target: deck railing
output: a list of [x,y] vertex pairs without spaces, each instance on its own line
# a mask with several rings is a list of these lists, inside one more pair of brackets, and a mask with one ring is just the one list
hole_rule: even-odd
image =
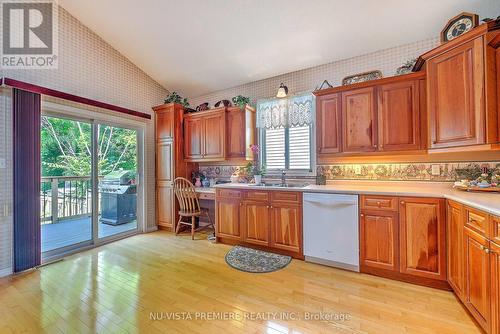
[[41,178],[41,218],[42,224],[53,223],[66,218],[84,216],[90,216],[92,212],[92,184],[90,176],[50,176]]

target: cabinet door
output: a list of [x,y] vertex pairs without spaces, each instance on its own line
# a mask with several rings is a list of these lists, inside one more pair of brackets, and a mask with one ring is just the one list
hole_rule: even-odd
[[419,92],[419,86],[417,81],[409,81],[383,85],[379,87],[378,106],[378,125],[379,131],[378,140],[379,150],[388,151],[415,150],[420,149],[420,137]]
[[430,119],[431,148],[441,148],[485,143],[484,75],[483,50],[482,37],[465,44],[429,60],[427,64],[428,104]]
[[495,243],[491,242],[490,247],[491,250],[490,255],[491,281],[491,306],[492,304],[491,313],[491,326],[492,328],[491,333],[500,333],[500,245]]
[[226,156],[228,158],[245,158],[246,152],[246,146],[245,115],[246,115],[245,111],[238,108],[231,108],[226,115],[227,119],[226,120],[226,151],[227,149]]
[[271,207],[271,247],[302,254],[302,211],[300,205],[280,204],[274,203]]
[[399,272],[398,264],[399,266],[399,251],[398,247],[399,233],[397,212],[369,211],[363,211],[360,216],[360,265],[362,270],[365,266]]
[[184,156],[186,160],[194,160],[201,159],[203,155],[203,127],[204,123],[203,118],[199,117],[186,117],[184,121],[184,141],[185,145],[184,152]]
[[243,240],[246,242],[267,246],[269,245],[269,232],[270,219],[269,206],[267,202],[263,203],[253,202],[245,202],[242,207],[241,224],[244,234]]
[[464,295],[465,280],[464,267],[464,255],[463,251],[464,247],[463,239],[464,215],[464,209],[462,205],[452,201],[448,201],[447,208],[447,223],[446,227],[447,241],[447,275],[449,283],[459,298],[462,299]]
[[376,109],[374,93],[374,88],[370,87],[346,92],[342,93],[342,121],[344,132],[342,143],[343,147],[343,152],[368,152],[377,150],[377,130]]
[[490,270],[490,257],[488,253],[489,242],[486,238],[466,227],[464,230],[464,244],[466,272],[466,289],[465,304],[475,318],[485,331],[488,331],[490,325],[491,297]]
[[174,135],[174,107],[161,111],[156,114],[156,139],[159,140],[169,139],[173,139]]
[[317,146],[318,158],[341,152],[341,98],[340,94],[331,94],[333,95],[322,96],[317,98],[316,125],[317,123]]
[[173,143],[170,141],[166,141],[164,142],[159,142],[157,145],[156,168],[156,176],[157,180],[171,182],[173,181],[173,172],[172,168],[173,156]]
[[494,216],[490,216],[489,222],[490,230],[489,237],[491,241],[496,243],[500,246],[500,217]]
[[158,182],[156,191],[157,211],[157,217],[158,225],[166,228],[173,229],[175,224],[174,223],[174,215],[175,197],[173,188],[171,184],[162,182]]
[[241,239],[240,227],[240,207],[242,206],[242,202],[238,200],[226,199],[217,199],[216,206],[216,233],[217,237],[221,237],[235,239]]
[[446,242],[445,230],[446,216],[444,200],[432,198],[400,198],[399,219],[400,225],[400,272],[407,274],[442,280],[446,280],[446,252],[445,248]]
[[225,132],[226,128],[225,115],[225,111],[220,111],[203,117],[204,121],[204,137],[203,144],[204,148],[203,155],[203,159],[218,160],[224,160],[225,156]]

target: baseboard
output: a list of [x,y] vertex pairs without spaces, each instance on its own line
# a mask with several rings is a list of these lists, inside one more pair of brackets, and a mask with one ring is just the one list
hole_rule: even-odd
[[153,232],[158,230],[158,226],[156,224],[155,226],[151,226],[147,227],[145,233],[148,233]]
[[0,270],[0,277],[3,277],[8,276],[13,274],[13,269],[11,268],[8,268]]
[[359,266],[355,265],[338,262],[329,260],[322,259],[314,257],[309,256],[305,256],[305,261],[308,262],[319,264],[327,266],[333,267],[350,271],[359,272],[360,272],[360,270]]
[[405,274],[388,270],[370,267],[361,265],[360,268],[360,272],[386,278],[424,286],[443,290],[452,291],[451,287],[446,280],[433,279]]

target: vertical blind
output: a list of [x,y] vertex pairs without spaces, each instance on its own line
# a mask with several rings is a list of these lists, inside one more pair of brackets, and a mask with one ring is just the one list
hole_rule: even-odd
[[261,133],[262,154],[263,162],[269,170],[277,169],[298,170],[311,170],[311,141],[314,106],[314,96],[309,93],[296,96],[286,99],[280,99],[260,100],[257,104],[257,125],[260,129]]

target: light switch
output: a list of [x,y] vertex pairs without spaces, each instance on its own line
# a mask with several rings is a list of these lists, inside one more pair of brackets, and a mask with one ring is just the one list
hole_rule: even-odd
[[5,169],[6,167],[6,159],[4,158],[0,158],[0,168]]
[[440,165],[438,164],[433,164],[431,167],[431,174],[434,176],[439,176],[440,174]]

